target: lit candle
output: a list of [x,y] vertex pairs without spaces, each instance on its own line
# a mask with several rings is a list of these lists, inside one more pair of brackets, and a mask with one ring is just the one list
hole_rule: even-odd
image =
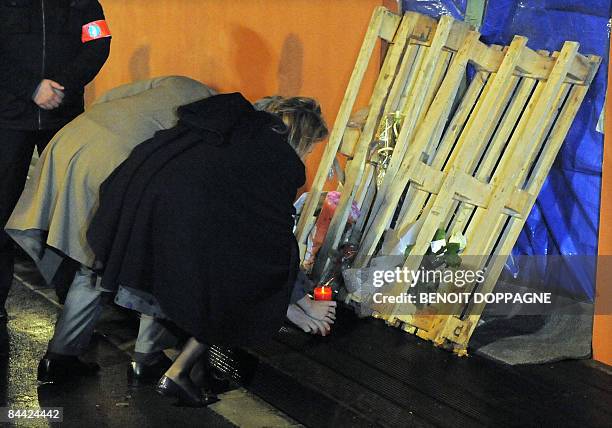
[[314,300],[319,301],[331,301],[332,299],[332,288],[328,286],[319,286],[314,289]]

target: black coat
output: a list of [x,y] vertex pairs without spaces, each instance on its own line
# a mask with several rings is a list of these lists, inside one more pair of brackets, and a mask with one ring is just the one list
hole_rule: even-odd
[[292,204],[298,189],[305,181],[304,165],[286,140],[286,135],[272,129],[284,127],[279,119],[267,113],[256,111],[239,93],[216,96],[179,108],[179,124],[173,129],[159,132],[150,140],[136,147],[130,156],[100,187],[100,205],[88,231],[88,240],[102,269],[102,287],[114,291],[119,284],[153,293],[166,315],[180,327],[200,340],[210,343],[241,345],[269,338],[282,324],[287,309],[291,287],[298,269],[297,244],[292,232],[294,209]]
[[[107,59],[110,49],[110,38],[102,38],[82,43],[82,26],[105,18],[102,8],[97,0],[0,0],[0,128],[31,130],[40,129],[58,129],[83,111],[83,100],[84,86],[94,78]],[[48,111],[39,108],[31,98],[41,80],[46,78],[56,81],[65,87],[65,97],[61,107]]]

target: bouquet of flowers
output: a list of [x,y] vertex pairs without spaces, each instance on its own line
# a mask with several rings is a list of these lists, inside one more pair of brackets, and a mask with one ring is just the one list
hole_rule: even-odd
[[[308,237],[307,246],[302,268],[308,273],[314,264],[317,254],[325,239],[330,223],[341,197],[341,193],[336,191],[332,191],[327,193],[326,197],[322,206],[321,211],[313,228]],[[359,217],[360,211],[355,202],[353,202],[348,219],[349,224],[355,223]]]

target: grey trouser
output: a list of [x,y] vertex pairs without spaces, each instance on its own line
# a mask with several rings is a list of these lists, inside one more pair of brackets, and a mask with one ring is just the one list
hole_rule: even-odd
[[155,318],[145,314],[141,314],[138,336],[135,346],[135,360],[138,360],[139,354],[144,355],[157,353],[169,348],[177,346],[179,339],[166,328]]
[[[80,355],[86,351],[95,327],[103,308],[103,297],[104,291],[96,287],[97,275],[87,267],[82,266],[76,274],[67,295],[63,310],[56,323],[54,334],[48,346],[48,351],[56,354],[67,355]],[[135,347],[135,352],[139,354],[148,354],[158,352],[176,345],[179,340],[160,323],[150,316],[142,314],[140,324],[138,336]]]
[[53,337],[49,343],[48,350],[53,353],[65,355],[79,355],[85,352],[93,333],[95,325],[103,309],[103,291],[96,288],[96,273],[82,265],[76,273],[67,295],[62,312],[57,320]]

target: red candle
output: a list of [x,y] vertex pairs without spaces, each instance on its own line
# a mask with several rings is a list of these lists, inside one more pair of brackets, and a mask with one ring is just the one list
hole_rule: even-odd
[[331,301],[332,299],[332,288],[328,286],[319,286],[314,289],[314,300],[319,301]]

